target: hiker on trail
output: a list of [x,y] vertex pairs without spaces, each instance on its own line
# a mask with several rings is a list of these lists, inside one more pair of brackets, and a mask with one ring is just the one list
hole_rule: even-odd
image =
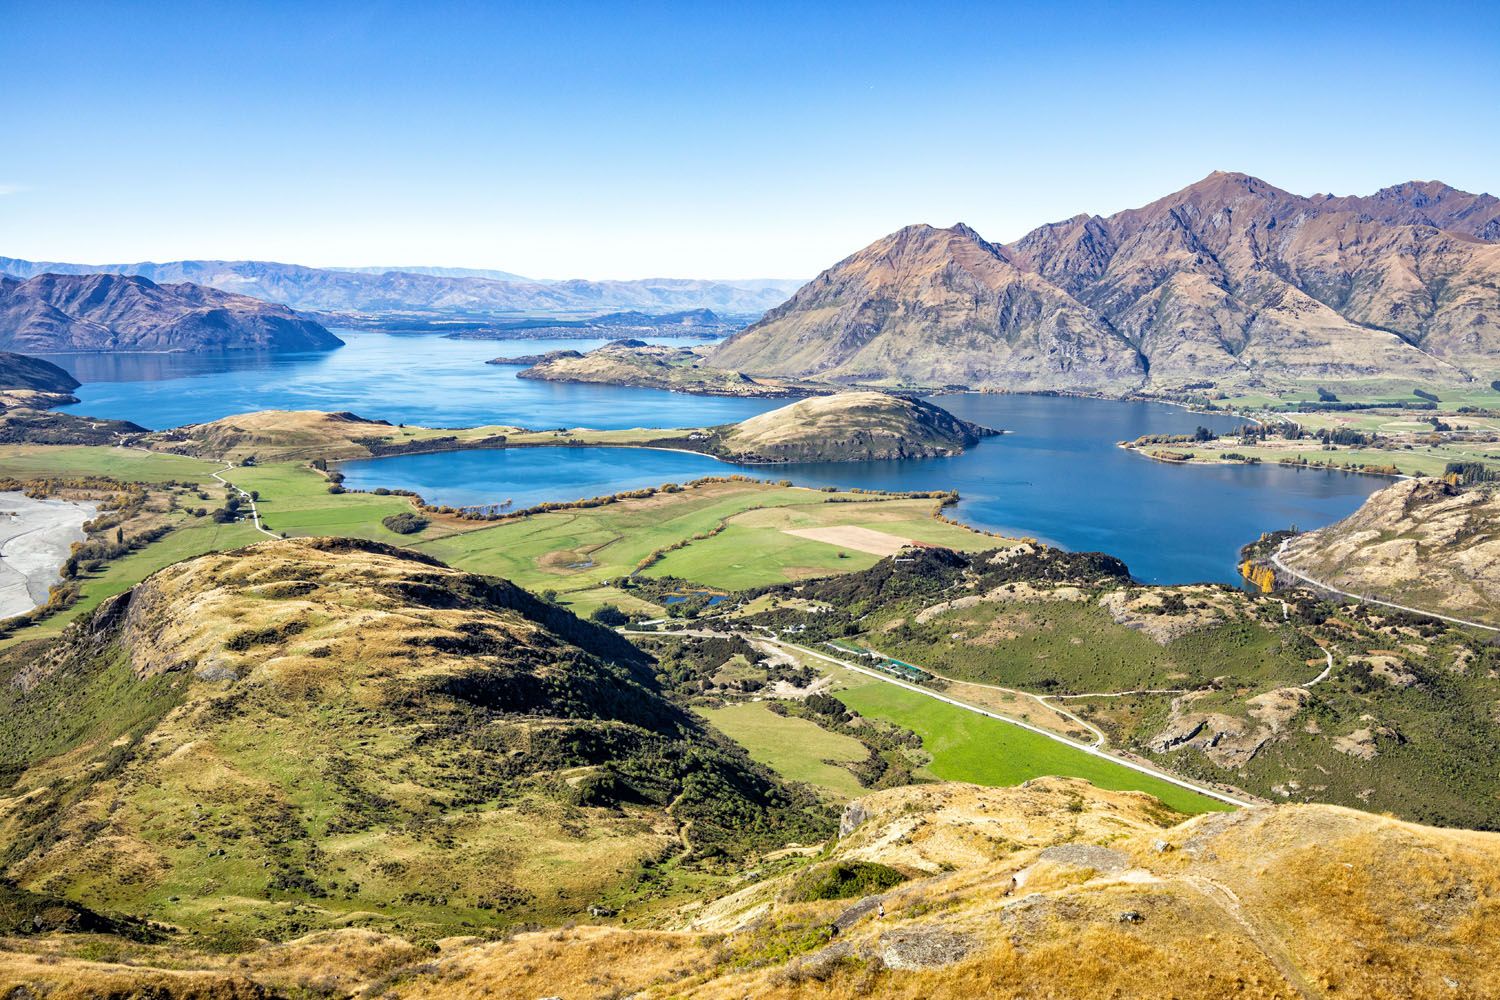
[[885,916],[885,910],[883,902],[878,903],[878,918],[883,919]]

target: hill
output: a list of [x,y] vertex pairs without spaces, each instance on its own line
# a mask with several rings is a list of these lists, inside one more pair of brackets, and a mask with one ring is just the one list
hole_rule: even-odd
[[738,313],[759,313],[782,300],[800,282],[769,279],[721,281],[690,279],[646,279],[635,281],[573,281],[539,282],[450,273],[452,269],[378,270],[324,269],[264,261],[183,260],[174,262],[85,265],[0,258],[0,273],[26,279],[45,273],[72,274],[105,273],[135,275],[160,283],[188,282],[285,304],[299,310],[332,313],[428,313],[450,315],[596,313],[602,310],[636,309],[653,312],[703,308]]
[[[537,363],[516,374],[518,378],[557,382],[621,385],[721,396],[788,396],[830,391],[824,386],[804,386],[788,379],[753,378],[740,372],[706,365],[697,349],[645,344],[637,340],[621,340],[598,348],[585,354],[569,351],[554,352],[534,359]],[[512,364],[516,359],[496,358],[489,363]]]
[[316,538],[269,542],[171,565],[70,627],[52,647],[11,649],[0,662],[0,777],[0,874],[24,888],[169,923],[236,946],[351,923],[433,936],[539,918],[559,920],[639,895],[644,876],[658,898],[675,891],[655,877],[658,864],[710,881],[719,858],[822,834],[827,819],[662,695],[649,657],[623,640],[503,581],[457,572],[428,557],[365,540]]
[[156,432],[146,442],[152,449],[224,461],[247,462],[327,460],[338,461],[405,452],[443,450],[462,441],[469,447],[481,447],[505,442],[504,433],[515,428],[479,428],[452,430],[399,426],[345,412],[265,410],[233,415],[214,421]]
[[106,274],[64,275],[47,273],[22,281],[0,277],[0,345],[38,352],[99,351],[139,351],[162,352],[234,349],[287,350],[327,350],[343,344],[319,324],[279,305],[194,284],[158,284],[143,277]]
[[1041,779],[1011,790],[944,784],[885,790],[849,805],[839,838],[809,864],[756,880],[736,893],[686,911],[656,930],[589,925],[508,935],[501,940],[455,939],[428,953],[399,938],[354,929],[313,935],[236,958],[132,948],[130,965],[69,957],[67,937],[53,936],[49,962],[31,950],[0,953],[0,984],[50,982],[76,990],[177,998],[319,988],[327,995],[472,998],[494,996],[785,997],[1066,997],[1072,1000],[1173,996],[1291,1000],[1331,995],[1391,998],[1500,995],[1496,937],[1485,932],[1500,884],[1498,835],[1436,829],[1330,806],[1264,807],[1179,821],[1144,795],[1102,792],[1076,780]]
[[845,392],[802,400],[717,430],[706,451],[740,462],[801,462],[862,461],[919,458],[956,455],[995,432],[960,419],[933,404],[877,392]]
[[817,276],[789,301],[709,354],[711,363],[755,373],[938,385],[1121,392],[1132,388],[1173,389],[1192,384],[1262,387],[1296,379],[1354,380],[1393,375],[1432,383],[1456,383],[1500,370],[1500,210],[1494,197],[1463,193],[1436,183],[1407,183],[1365,197],[1297,196],[1243,174],[1218,173],[1149,205],[1105,217],[1084,215],[1036,229],[1011,245],[990,245],[967,227],[912,226],[875,243]]
[[61,367],[43,360],[9,352],[0,352],[0,391],[25,390],[66,395],[81,384]]
[[1436,478],[1404,480],[1371,495],[1355,513],[1336,524],[1292,538],[1280,558],[1287,566],[1341,590],[1500,627],[1500,491],[1493,485],[1462,489]]

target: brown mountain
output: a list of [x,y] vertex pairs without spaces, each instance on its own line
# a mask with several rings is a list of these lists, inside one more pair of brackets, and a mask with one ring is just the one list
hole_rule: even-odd
[[1500,368],[1500,232],[1500,200],[1429,181],[1397,185],[1367,197],[1298,196],[1243,174],[1218,173],[1149,205],[1104,217],[1083,215],[1039,228],[1007,247],[988,244],[969,228],[909,227],[840,262],[712,354],[713,363],[758,373],[1022,389],[1172,388],[1191,382],[1254,383],[1298,378],[1339,380],[1394,375],[1432,382],[1456,382]]
[[1068,293],[1043,277],[1019,268],[1003,248],[988,243],[962,223],[948,230],[916,224],[882,239],[824,272],[753,326],[724,342],[709,358],[717,366],[769,374],[823,377],[855,382],[1010,386],[1031,389],[1066,387],[1097,390],[1128,388],[1140,383],[1146,370],[1135,348]]
[[33,352],[100,351],[168,352],[251,348],[269,350],[322,350],[341,346],[342,342],[320,325],[282,306],[190,283],[159,285],[143,277],[108,274],[66,275],[46,273],[23,281],[0,277],[0,346]]

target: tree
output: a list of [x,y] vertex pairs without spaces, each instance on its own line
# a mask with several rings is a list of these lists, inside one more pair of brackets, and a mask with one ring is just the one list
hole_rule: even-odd
[[592,612],[589,617],[591,621],[610,627],[624,626],[629,620],[626,614],[613,605],[603,605]]

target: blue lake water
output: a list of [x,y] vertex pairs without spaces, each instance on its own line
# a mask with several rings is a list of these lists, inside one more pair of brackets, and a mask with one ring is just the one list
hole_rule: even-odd
[[[984,528],[1034,536],[1072,549],[1104,551],[1124,558],[1138,578],[1151,582],[1234,581],[1237,549],[1263,532],[1289,526],[1318,527],[1349,514],[1387,479],[1271,466],[1180,466],[1157,463],[1117,448],[1115,442],[1150,433],[1189,433],[1200,424],[1225,430],[1239,421],[1148,403],[1033,396],[952,395],[936,401],[960,416],[1007,432],[955,458],[891,462],[738,467],[695,454],[616,448],[539,448],[417,455],[345,464],[349,487],[414,489],[432,502],[465,505],[511,501],[518,507],[733,472],[806,484],[905,490],[959,490],[958,518]],[[452,341],[429,335],[393,335],[340,331],[348,346],[325,353],[120,356],[69,355],[51,357],[85,383],[70,411],[129,420],[157,429],[265,408],[348,410],[373,418],[439,427],[495,423],[535,427],[697,426],[735,421],[783,404],[782,400],[711,398],[632,388],[551,384],[515,379],[515,367],[484,365],[486,359],[569,347],[586,351],[599,341]]]
[[204,354],[110,355],[45,355],[85,384],[74,393],[81,401],[62,410],[99,417],[130,420],[153,429],[214,420],[228,415],[264,409],[348,410],[368,418],[444,427],[507,423],[539,428],[584,426],[603,429],[733,422],[775,407],[785,401],[684,396],[657,390],[562,384],[516,379],[517,367],[483,364],[487,359],[543,353],[558,349],[591,350],[604,340],[448,340],[436,335],[400,335],[336,330],[347,346],[327,352],[283,353],[241,351]]
[[940,397],[939,402],[964,418],[1010,431],[953,458],[889,462],[738,466],[691,454],[619,448],[545,448],[407,456],[345,463],[346,485],[363,490],[380,486],[414,490],[433,502],[466,505],[511,501],[519,508],[547,499],[576,499],[667,482],[734,473],[807,484],[898,490],[957,489],[962,497],[954,516],[978,527],[1036,537],[1071,549],[1104,551],[1124,559],[1138,578],[1149,582],[1236,581],[1235,561],[1239,547],[1265,531],[1291,526],[1321,526],[1345,516],[1388,480],[1342,473],[1264,466],[1183,466],[1158,463],[1117,448],[1115,442],[1148,433],[1188,433],[1201,423],[1225,429],[1239,425],[1232,417],[1209,417],[1155,404],[1055,397],[961,395]]

